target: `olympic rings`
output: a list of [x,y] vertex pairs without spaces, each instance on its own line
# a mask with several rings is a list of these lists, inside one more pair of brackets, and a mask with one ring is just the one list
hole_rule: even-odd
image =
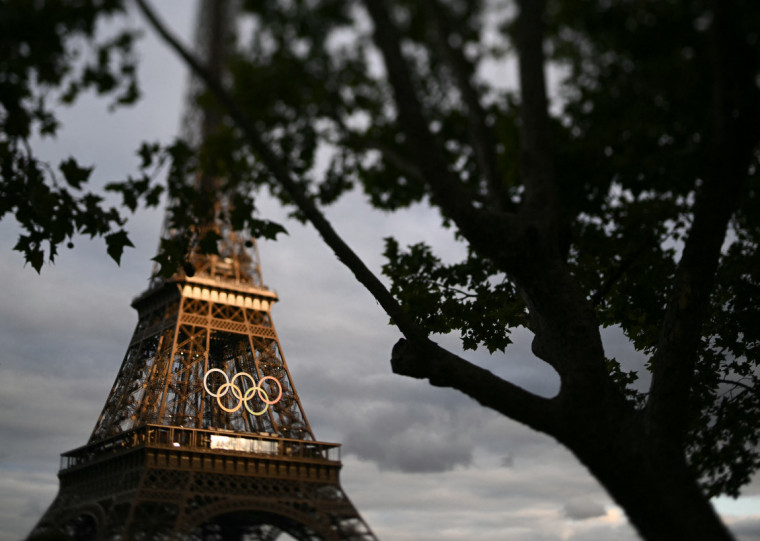
[[[217,399],[219,407],[226,412],[233,413],[237,411],[244,405],[246,410],[253,415],[259,416],[265,413],[270,405],[272,405],[280,401],[283,391],[282,386],[278,380],[271,376],[264,376],[257,384],[254,378],[249,373],[243,372],[235,374],[230,381],[226,373],[220,369],[216,368],[210,368],[204,376],[203,383],[204,388],[209,395]],[[214,372],[220,372],[226,381],[219,386],[216,393],[212,392],[208,386],[208,376]],[[262,384],[267,379],[272,380],[279,387],[279,392],[277,396],[274,400],[270,400],[267,392],[263,389]],[[229,392],[238,402],[237,406],[233,408],[227,408],[222,402],[222,398]],[[264,403],[264,407],[259,411],[255,411],[250,408],[248,403],[256,395]],[[250,380],[251,384],[245,392],[236,384],[236,380],[241,377],[246,377]]]

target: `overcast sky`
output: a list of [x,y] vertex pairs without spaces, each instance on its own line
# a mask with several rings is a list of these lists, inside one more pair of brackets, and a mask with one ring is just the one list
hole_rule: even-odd
[[[390,541],[463,540],[521,540],[625,541],[637,539],[623,514],[572,455],[553,441],[483,408],[458,393],[392,374],[389,366],[390,350],[400,336],[372,298],[364,292],[309,227],[288,221],[289,236],[259,245],[264,282],[281,296],[272,313],[287,362],[307,416],[318,439],[343,443],[342,485],[379,538]],[[65,252],[38,276],[12,248],[19,232],[11,220],[0,223],[0,495],[0,541],[21,540],[31,529],[57,493],[58,455],[87,441],[117,373],[138,317],[129,302],[146,288],[160,229],[161,212],[140,212],[129,224],[136,248],[126,251],[120,268],[107,257],[102,241],[75,240],[75,250]],[[123,178],[137,167],[134,151],[142,139],[168,140],[177,133],[186,85],[185,72],[177,60],[148,33],[143,41],[141,75],[146,99],[129,111],[109,115],[103,103],[88,99],[63,115],[66,129],[56,141],[35,145],[54,164],[70,155],[97,166],[93,178],[100,183]],[[427,241],[452,258],[463,251],[439,226],[437,216],[423,207],[392,215],[369,211],[360,195],[353,195],[328,211],[328,217],[373,269],[380,269],[383,237],[395,235],[404,243]],[[518,332],[506,356],[471,355],[467,357],[538,393],[550,395],[557,390],[557,376],[529,353],[530,335]],[[739,501],[722,500],[716,505],[742,541],[760,541],[760,482],[756,479]],[[191,39],[195,1],[155,0],[156,5],[177,32]],[[604,335],[609,355],[633,365],[640,361],[617,332]],[[268,219],[282,217],[284,212],[272,203],[263,203]]]

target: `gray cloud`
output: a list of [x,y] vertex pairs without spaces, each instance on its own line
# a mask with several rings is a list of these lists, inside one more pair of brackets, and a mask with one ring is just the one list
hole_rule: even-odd
[[347,420],[350,427],[344,437],[344,446],[360,458],[375,461],[381,470],[391,469],[409,472],[437,472],[449,470],[459,465],[469,465],[472,461],[472,440],[452,429],[451,417],[446,410],[432,406],[421,408],[387,403],[368,408],[357,408],[351,412],[351,419]]
[[584,498],[579,498],[570,501],[565,504],[563,508],[563,512],[566,517],[572,520],[585,520],[597,517],[605,516],[606,512],[603,506],[596,501]]
[[760,511],[758,514],[747,518],[733,520],[729,521],[732,530],[740,541],[760,541]]
[[503,467],[505,467],[510,468],[514,466],[514,457],[510,454],[506,454],[501,458],[500,463]]

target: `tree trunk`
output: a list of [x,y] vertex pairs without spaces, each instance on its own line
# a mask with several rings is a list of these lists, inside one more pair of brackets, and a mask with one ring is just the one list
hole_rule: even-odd
[[731,541],[735,539],[725,526],[697,484],[680,451],[665,452],[645,436],[638,418],[630,424],[639,426],[629,431],[622,425],[583,431],[585,435],[579,438],[578,431],[569,446],[626,513],[630,522],[646,541],[671,541],[675,539],[688,539],[692,541]]

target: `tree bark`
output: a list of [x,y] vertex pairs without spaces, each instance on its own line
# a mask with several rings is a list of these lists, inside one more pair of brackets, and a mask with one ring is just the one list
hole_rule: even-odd
[[682,452],[664,453],[651,442],[641,428],[642,422],[639,416],[629,424],[619,424],[589,431],[577,426],[578,431],[566,445],[570,448],[627,514],[629,520],[644,540],[652,541],[671,541],[675,539],[687,539],[691,541],[730,541],[734,539],[694,479],[694,474],[687,466]]

